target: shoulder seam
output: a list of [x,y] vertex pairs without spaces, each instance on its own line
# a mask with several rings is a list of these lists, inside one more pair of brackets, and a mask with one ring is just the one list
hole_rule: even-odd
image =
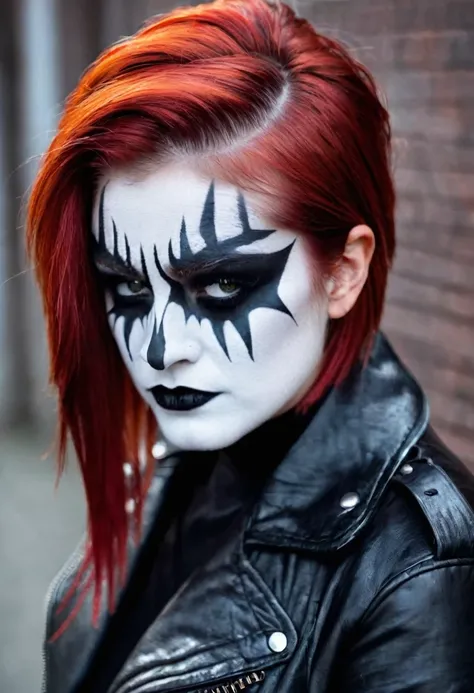
[[434,463],[430,458],[420,457],[401,466],[394,478],[394,482],[404,487],[416,502],[420,510],[428,522],[435,540],[435,554],[437,559],[457,558],[474,556],[472,549],[474,542],[474,512],[460,490],[442,467]]
[[392,577],[375,595],[361,617],[360,623],[369,618],[374,611],[379,607],[381,603],[403,585],[426,573],[452,568],[459,568],[471,566],[474,567],[474,557],[469,558],[452,558],[437,562],[432,558],[421,560]]

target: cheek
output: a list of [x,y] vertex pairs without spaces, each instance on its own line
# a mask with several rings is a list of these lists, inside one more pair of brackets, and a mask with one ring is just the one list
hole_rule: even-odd
[[116,342],[124,362],[127,368],[132,375],[140,375],[140,356],[146,337],[146,321],[142,323],[140,319],[133,320],[127,346],[126,334],[127,324],[126,319],[122,316],[117,319],[111,314],[109,321],[113,336]]
[[275,311],[262,309],[255,311],[251,316],[250,321],[254,344],[254,359],[256,364],[265,365],[275,365],[278,361],[285,372],[297,365],[308,362],[313,364],[319,361],[324,344],[327,324],[327,308],[322,301],[320,305],[312,296],[302,297],[299,302],[286,303],[291,310],[294,319]]
[[319,361],[324,344],[328,315],[328,303],[326,291],[322,288],[317,292],[315,288],[314,271],[309,255],[302,242],[296,244],[288,262],[278,289],[279,296],[294,318],[275,311],[257,311],[253,318],[253,323],[256,345],[256,357],[263,359],[273,358],[278,359],[279,355],[283,358],[290,358],[290,362],[285,364],[285,369],[290,368],[295,359],[299,362],[307,362]]
[[257,393],[265,391],[266,397],[274,403],[278,411],[282,411],[296,404],[316,380],[324,348],[328,320],[327,301],[323,296],[318,300],[310,283],[294,281],[290,291],[281,292],[281,296],[294,318],[269,310],[255,311],[251,317],[251,325],[254,338],[254,349],[255,361],[253,365],[252,392]]

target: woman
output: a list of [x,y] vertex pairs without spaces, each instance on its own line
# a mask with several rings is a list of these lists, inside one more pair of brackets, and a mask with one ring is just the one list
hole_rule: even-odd
[[317,33],[286,6],[257,0],[221,0],[164,15],[99,56],[71,95],[32,192],[29,214],[29,242],[46,308],[51,352],[51,374],[60,402],[60,463],[68,434],[72,436],[83,475],[89,511],[89,536],[53,585],[49,601],[45,653],[45,690],[49,693],[234,692],[466,693],[474,689],[474,485],[471,475],[431,431],[425,396],[378,330],[394,243],[394,196],[389,167],[390,125],[370,75],[337,43]]

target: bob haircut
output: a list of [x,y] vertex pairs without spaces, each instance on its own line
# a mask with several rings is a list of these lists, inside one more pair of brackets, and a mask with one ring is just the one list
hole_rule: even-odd
[[[320,376],[299,406],[302,411],[347,376],[352,366],[366,356],[381,317],[388,271],[394,254],[394,194],[390,168],[390,130],[388,113],[380,102],[372,76],[339,43],[320,34],[284,4],[255,0],[217,0],[194,7],[180,8],[152,20],[136,34],[110,47],[88,68],[67,100],[57,133],[43,159],[29,202],[27,240],[45,306],[51,362],[50,376],[59,396],[58,469],[63,470],[67,436],[72,436],[83,477],[88,505],[88,548],[80,578],[87,587],[95,583],[95,614],[99,607],[103,580],[108,585],[109,609],[113,608],[115,590],[126,565],[127,536],[131,528],[139,531],[145,486],[140,468],[140,448],[150,449],[157,431],[152,416],[133,387],[108,326],[102,291],[90,258],[92,204],[98,176],[109,167],[187,156],[210,174],[259,196],[262,213],[278,227],[291,229],[306,236],[314,258],[315,278],[335,269],[350,230],[360,223],[372,228],[377,243],[366,283],[352,311],[329,325]],[[135,512],[127,516],[125,504],[132,496]],[[124,478],[123,463],[129,462],[134,474]]]

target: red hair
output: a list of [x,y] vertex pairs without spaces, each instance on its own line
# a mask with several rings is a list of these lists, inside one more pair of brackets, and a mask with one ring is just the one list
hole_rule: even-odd
[[[62,469],[67,434],[72,435],[84,481],[89,513],[90,551],[98,604],[101,581],[106,578],[113,599],[117,566],[124,569],[128,525],[125,504],[129,492],[136,498],[136,519],[139,523],[144,492],[139,473],[139,449],[145,440],[149,448],[156,432],[149,411],[136,393],[119,355],[105,316],[103,297],[89,257],[89,240],[95,182],[103,168],[137,162],[145,157],[197,156],[196,160],[216,177],[260,195],[266,215],[275,225],[305,234],[311,244],[318,273],[333,266],[342,252],[349,232],[357,224],[368,224],[375,234],[376,246],[367,281],[352,311],[330,325],[320,377],[299,407],[304,408],[346,377],[353,364],[365,355],[381,318],[388,270],[394,253],[394,194],[389,165],[390,133],[388,114],[380,102],[372,76],[337,42],[321,35],[284,4],[269,4],[262,0],[217,0],[200,6],[181,8],[151,21],[141,31],[106,50],[86,72],[67,101],[57,134],[45,155],[31,194],[28,224],[28,242],[45,305],[51,358],[51,378],[59,397],[59,464]],[[123,462],[130,461],[135,471],[131,488],[125,486]]]

